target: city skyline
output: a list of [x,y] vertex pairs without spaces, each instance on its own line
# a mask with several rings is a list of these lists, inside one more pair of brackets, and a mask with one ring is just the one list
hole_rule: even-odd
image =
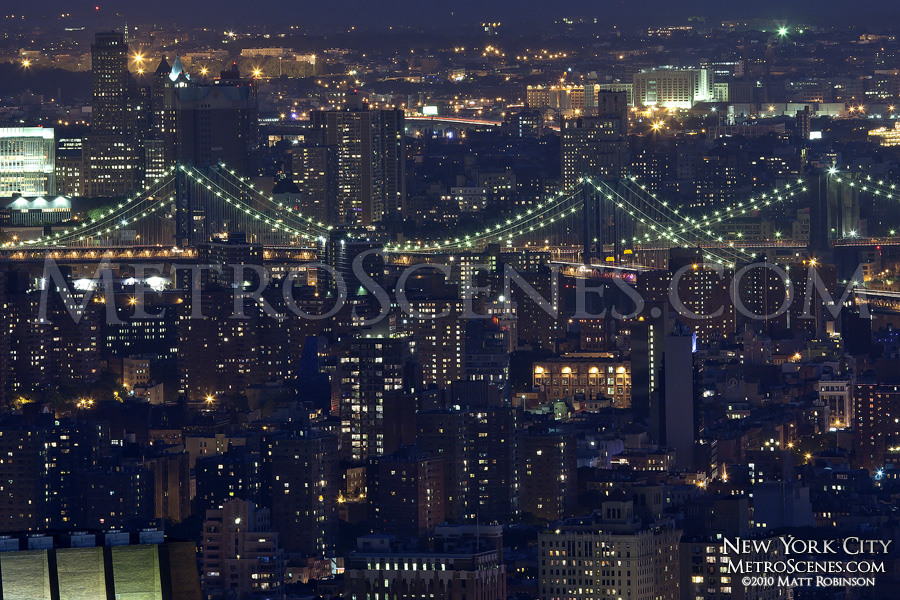
[[[141,600],[893,600],[900,576],[900,93],[900,44],[882,4],[846,6],[863,24],[822,3],[809,21],[777,6],[764,19],[709,5],[507,6],[262,6],[233,26],[218,21],[248,12],[226,3],[202,25],[192,25],[198,8],[66,6],[58,16],[0,17],[0,264],[0,599],[129,598]],[[290,22],[292,12],[305,11],[303,27]],[[331,14],[340,28],[316,26]]]

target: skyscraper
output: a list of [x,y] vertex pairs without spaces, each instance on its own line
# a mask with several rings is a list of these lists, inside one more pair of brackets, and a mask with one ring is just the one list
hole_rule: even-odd
[[129,49],[122,34],[114,31],[98,33],[91,48],[92,74],[91,133],[84,138],[83,191],[86,196],[114,196],[126,194],[136,187],[142,179],[143,163],[140,156],[140,144],[143,139],[144,115],[149,113],[148,99],[140,90],[128,69]]
[[250,167],[252,154],[258,149],[257,128],[257,99],[254,84],[236,79],[221,79],[212,85],[195,85],[175,87],[175,104],[177,131],[176,154],[177,161],[201,167],[221,161],[241,175],[251,175]]
[[667,335],[663,340],[661,376],[661,381],[656,393],[650,395],[650,409],[651,439],[659,445],[675,450],[677,468],[687,469],[693,466],[693,445],[697,437],[696,412],[694,394],[694,382],[693,359],[697,335],[683,332]]

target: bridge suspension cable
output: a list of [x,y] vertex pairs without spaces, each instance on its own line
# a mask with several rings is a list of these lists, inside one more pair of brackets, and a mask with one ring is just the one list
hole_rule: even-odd
[[259,221],[260,226],[265,225],[270,227],[270,231],[275,234],[283,233],[304,239],[314,240],[327,233],[328,228],[320,228],[315,225],[311,225],[293,217],[289,212],[277,216],[258,210],[237,196],[228,192],[224,187],[210,177],[196,169],[184,167],[186,174],[202,185],[217,198],[248,216],[251,221]]
[[224,173],[230,179],[232,184],[254,195],[263,201],[263,206],[275,211],[283,211],[287,213],[297,229],[302,229],[314,233],[314,237],[319,237],[327,234],[333,227],[315,219],[309,215],[305,215],[298,209],[289,205],[276,201],[274,197],[267,195],[260,190],[247,178],[237,175],[235,171],[230,169],[223,163],[219,163],[220,173]]
[[[765,192],[755,198],[751,198],[698,217],[685,216],[676,208],[670,208],[668,201],[660,201],[656,199],[656,194],[648,192],[645,185],[637,183],[636,178],[631,177],[626,184],[632,192],[649,196],[650,204],[655,203],[670,212],[672,216],[667,219],[686,234],[691,229],[704,232],[704,228],[708,228],[731,219],[746,215],[750,211],[756,211],[768,206],[785,201],[799,193],[808,191],[803,180],[799,179],[794,183],[787,183],[781,191],[776,187],[769,192]],[[716,237],[711,229],[706,229],[706,235]],[[672,230],[674,226],[670,224],[665,230]],[[640,192],[635,191],[633,185],[637,185]],[[651,237],[648,241],[656,241]]]
[[175,169],[173,166],[145,187],[140,193],[119,203],[99,217],[66,227],[59,231],[33,239],[15,243],[13,247],[58,247],[68,245],[93,245],[100,239],[121,241],[123,237],[128,237],[127,242],[134,245],[138,240],[132,239],[122,230],[131,230],[136,224],[165,208],[169,192],[165,192],[175,181]]
[[387,251],[401,252],[420,251],[459,250],[493,242],[505,242],[512,243],[515,239],[538,231],[560,220],[567,214],[576,214],[583,200],[577,189],[566,194],[561,191],[534,206],[469,235],[463,235],[433,242],[414,241],[386,247]]
[[[607,200],[615,203],[618,207],[627,211],[630,216],[641,222],[649,222],[651,229],[657,229],[657,222],[639,206],[629,200],[611,185],[601,180],[597,181],[588,179],[588,182],[604,195]],[[662,237],[677,245],[688,248],[697,246],[696,242],[689,240],[675,232],[663,232]],[[730,260],[707,249],[704,259],[733,267],[738,255],[733,255]]]

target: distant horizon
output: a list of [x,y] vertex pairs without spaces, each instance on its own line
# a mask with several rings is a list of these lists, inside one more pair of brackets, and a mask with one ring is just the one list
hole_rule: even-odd
[[[430,7],[420,2],[401,0],[388,5],[357,0],[303,5],[280,0],[252,6],[232,0],[223,0],[213,9],[200,5],[187,5],[169,0],[118,7],[97,2],[50,0],[24,12],[24,19],[6,17],[2,22],[8,27],[39,22],[45,27],[66,26],[104,28],[120,27],[123,22],[165,25],[173,23],[183,26],[235,27],[279,25],[283,27],[298,26],[425,27],[451,24],[457,26],[486,21],[508,23],[511,27],[529,29],[566,17],[595,17],[608,19],[610,25],[634,26],[640,24],[683,23],[693,17],[714,21],[732,19],[768,19],[790,23],[887,27],[890,31],[896,27],[890,18],[900,15],[900,6],[880,0],[864,0],[850,4],[833,0],[782,2],[765,0],[752,6],[734,5],[693,0],[675,5],[658,0],[647,0],[638,6],[621,0],[600,5],[582,0],[566,3],[562,6],[527,0],[522,1],[500,0],[489,4],[467,1],[450,6]],[[65,19],[59,17],[64,13],[72,16]]]

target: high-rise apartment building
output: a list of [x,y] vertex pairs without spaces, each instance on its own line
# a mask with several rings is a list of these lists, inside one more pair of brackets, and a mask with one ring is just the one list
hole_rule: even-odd
[[329,225],[334,223],[338,188],[337,147],[323,144],[306,144],[295,146],[292,150],[292,166],[293,180],[301,192],[299,209],[303,215],[311,217],[317,221]]
[[354,109],[335,111],[315,111],[310,114],[313,127],[324,130],[325,145],[335,147],[337,168],[337,199],[335,221],[339,223],[353,223],[366,225],[379,221],[402,217],[405,203],[405,163],[404,118],[402,110],[366,110],[364,105],[357,101]]
[[521,482],[520,509],[522,513],[529,513],[537,517],[553,521],[563,518],[575,504],[577,499],[576,434],[559,429],[538,429],[524,432],[518,438],[519,473]]
[[203,526],[200,556],[202,585],[207,600],[258,595],[270,598],[281,598],[284,578],[284,559],[278,533],[271,530],[270,510],[256,506],[253,502],[236,499],[225,503],[220,509],[206,510]]
[[445,521],[444,499],[444,459],[419,452],[414,447],[406,447],[394,453],[371,459],[367,468],[367,486],[370,521],[377,530],[403,538],[414,537],[424,537],[432,533],[437,525]]
[[623,92],[599,91],[595,116],[587,116],[564,120],[562,124],[562,177],[564,187],[574,186],[580,177],[608,179],[616,179],[624,176],[628,166],[627,111],[627,95]]
[[900,385],[880,385],[872,383],[857,383],[853,390],[853,408],[856,449],[856,461],[859,466],[871,469],[881,468],[885,461],[885,452],[900,445],[900,426],[897,421],[900,417]]
[[538,534],[539,593],[542,600],[564,599],[575,600],[592,600],[598,598],[629,598],[633,600],[677,600],[681,597],[679,593],[679,555],[678,548],[681,532],[670,518],[646,523],[635,515],[634,504],[631,500],[618,499],[604,502],[599,510],[589,517],[574,519],[552,532]]
[[341,358],[340,369],[341,404],[340,408],[342,456],[351,461],[360,461],[386,453],[386,430],[389,426],[386,403],[411,391],[415,376],[413,358],[415,350],[415,342],[411,336],[397,335],[391,336],[351,339],[348,354]]
[[340,485],[338,467],[338,439],[334,435],[310,429],[276,436],[269,444],[270,481],[272,514],[272,528],[280,534],[281,542],[286,552],[316,557],[324,557],[333,552],[337,533],[337,498]]

